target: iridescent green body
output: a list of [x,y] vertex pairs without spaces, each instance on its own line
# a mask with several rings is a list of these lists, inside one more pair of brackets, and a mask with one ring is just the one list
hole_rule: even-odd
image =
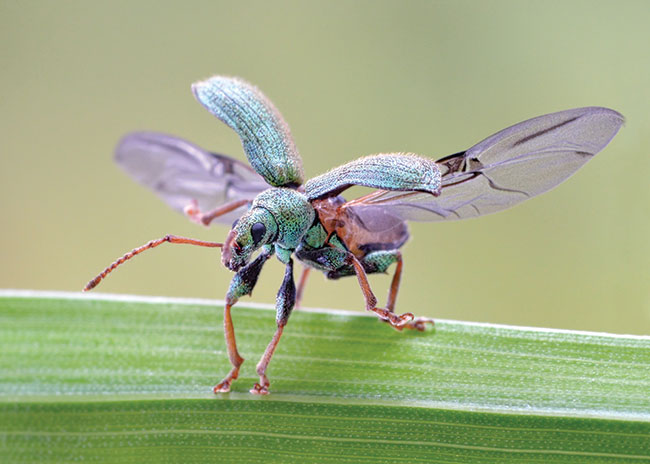
[[[316,209],[303,193],[293,189],[281,188],[270,188],[259,194],[253,201],[249,209],[234,226],[236,248],[227,264],[232,269],[238,271],[231,283],[227,297],[228,301],[234,303],[240,297],[251,293],[263,265],[274,253],[281,262],[287,265],[286,285],[293,287],[293,263],[291,258],[293,254],[305,265],[324,272],[328,278],[333,279],[356,274],[350,260],[351,250],[337,233],[328,233]],[[397,249],[409,238],[405,227],[400,230],[399,242],[393,244],[396,248],[381,249],[384,244],[381,237],[377,237],[369,243],[358,244],[363,251],[355,255],[367,273],[382,273],[397,260]],[[283,286],[278,294],[277,313],[278,324],[285,325],[294,303],[287,295],[288,289]],[[266,232],[261,239],[255,240],[251,231],[255,224],[263,224]],[[253,252],[262,247],[262,252],[258,258],[247,264]],[[340,205],[344,200],[338,196]]]
[[316,212],[304,194],[296,190],[285,188],[273,188],[260,193],[253,201],[252,208],[262,208],[270,212],[278,225],[278,230],[273,242],[277,249],[292,251],[298,248],[306,232],[312,225],[316,216]]

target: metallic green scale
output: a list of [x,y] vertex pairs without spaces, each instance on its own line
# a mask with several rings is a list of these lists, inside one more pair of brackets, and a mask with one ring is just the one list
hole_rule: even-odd
[[[233,253],[231,263],[243,263],[231,267],[238,267],[239,271],[232,280],[227,295],[227,300],[233,304],[239,297],[251,294],[262,266],[274,253],[281,262],[292,267],[291,255],[295,253],[297,258],[304,264],[324,272],[328,278],[334,279],[355,274],[353,266],[349,263],[350,253],[345,245],[335,233],[329,238],[324,226],[316,219],[316,212],[304,194],[296,190],[283,188],[272,188],[264,191],[256,197],[247,213],[240,219],[234,227],[237,237],[236,241],[240,251]],[[367,273],[385,272],[388,267],[397,260],[398,250],[383,250],[371,252],[361,258],[360,262]],[[293,306],[288,304],[284,291],[278,294],[278,317],[286,321]],[[252,232],[253,224],[263,224],[267,233],[260,241],[255,242]],[[261,246],[262,250],[258,258],[247,264],[253,252]]]
[[292,189],[284,188],[273,188],[264,191],[257,196],[253,202],[252,208],[263,208],[272,214],[278,227],[278,231],[274,241],[275,245],[288,250],[295,250],[301,242],[304,235],[314,222],[316,212],[304,194]]
[[251,166],[271,185],[277,187],[299,185],[304,181],[302,162],[294,143],[288,126],[273,104],[255,87],[240,79],[222,76],[216,76],[211,79],[193,84],[192,90],[198,101],[202,104],[214,115],[238,133]]
[[306,197],[311,200],[326,196],[332,196],[353,185],[360,185],[380,189],[406,191],[419,191],[439,195],[441,186],[441,172],[433,160],[413,154],[394,153],[390,154],[379,154],[363,157],[335,168],[326,173],[309,180],[305,185]]

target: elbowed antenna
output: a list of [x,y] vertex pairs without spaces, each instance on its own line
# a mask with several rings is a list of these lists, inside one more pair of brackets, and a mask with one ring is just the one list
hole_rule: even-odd
[[84,292],[91,290],[97,286],[107,275],[120,265],[139,254],[149,249],[154,248],[166,242],[178,244],[188,244],[205,247],[216,248],[222,248],[223,244],[221,243],[204,241],[183,237],[172,235],[166,235],[166,236],[156,240],[152,240],[141,246],[130,251],[118,259],[106,268],[86,285],[83,289]]

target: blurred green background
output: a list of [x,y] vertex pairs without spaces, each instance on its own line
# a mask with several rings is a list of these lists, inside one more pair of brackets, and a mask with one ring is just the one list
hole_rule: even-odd
[[[110,160],[117,140],[127,131],[147,129],[180,135],[207,148],[244,159],[238,138],[193,100],[189,83],[216,73],[241,76],[259,86],[277,105],[291,126],[309,177],[359,156],[378,152],[409,151],[437,157],[459,151],[511,124],[542,114],[578,106],[599,105],[614,108],[626,116],[627,124],[606,150],[561,187],[508,211],[478,219],[440,224],[412,224],[412,239],[405,248],[405,269],[397,310],[443,318],[639,334],[650,333],[650,58],[649,1],[490,1],[460,1],[162,2],[0,1],[0,177],[2,229],[0,287],[76,291],[114,258],[150,239],[169,233],[222,241],[227,231],[224,227],[200,228],[174,212],[123,174]],[[219,265],[218,251],[166,245],[129,263],[103,283],[99,291],[222,299],[232,275]],[[330,282],[315,273],[305,294],[304,305],[363,310],[363,301],[355,279]],[[273,303],[283,268],[274,260],[263,272],[252,301]],[[376,275],[370,281],[383,304],[390,278]]]

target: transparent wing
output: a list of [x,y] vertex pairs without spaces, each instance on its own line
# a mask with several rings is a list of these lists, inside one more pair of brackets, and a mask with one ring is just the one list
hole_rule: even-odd
[[[138,182],[149,188],[174,209],[181,212],[191,201],[196,200],[201,211],[208,211],[228,202],[243,199],[252,199],[260,192],[270,187],[262,177],[245,164],[223,155],[210,153],[182,139],[168,135],[150,132],[136,132],[125,136],[116,147],[115,162]],[[245,206],[215,219],[215,221],[229,225],[243,213]]]
[[384,208],[375,208],[365,211],[363,215],[357,215],[354,209],[343,209],[347,213],[340,216],[344,218],[341,222],[343,226],[341,231],[337,230],[338,235],[342,238],[349,250],[355,252],[359,250],[366,253],[371,251],[399,249],[409,237],[407,223],[399,217],[391,214]]
[[335,232],[351,252],[359,258],[372,251],[397,249],[403,245],[408,238],[408,230],[407,223],[401,219],[388,213],[385,208],[372,208],[363,219],[356,215],[352,208],[347,207],[350,202],[346,203],[344,198],[340,196],[312,200],[312,205],[316,211],[320,221],[328,235]]
[[563,111],[542,116],[525,121],[503,130],[484,140],[466,151],[442,158],[437,161],[442,174],[442,192],[438,197],[418,192],[402,192],[382,191],[369,195],[364,201],[350,202],[350,206],[361,218],[377,216],[376,209],[381,208],[404,220],[434,221],[469,218],[500,211],[547,191],[564,181],[609,143],[624,123],[624,117],[617,112],[606,108],[588,107]]

